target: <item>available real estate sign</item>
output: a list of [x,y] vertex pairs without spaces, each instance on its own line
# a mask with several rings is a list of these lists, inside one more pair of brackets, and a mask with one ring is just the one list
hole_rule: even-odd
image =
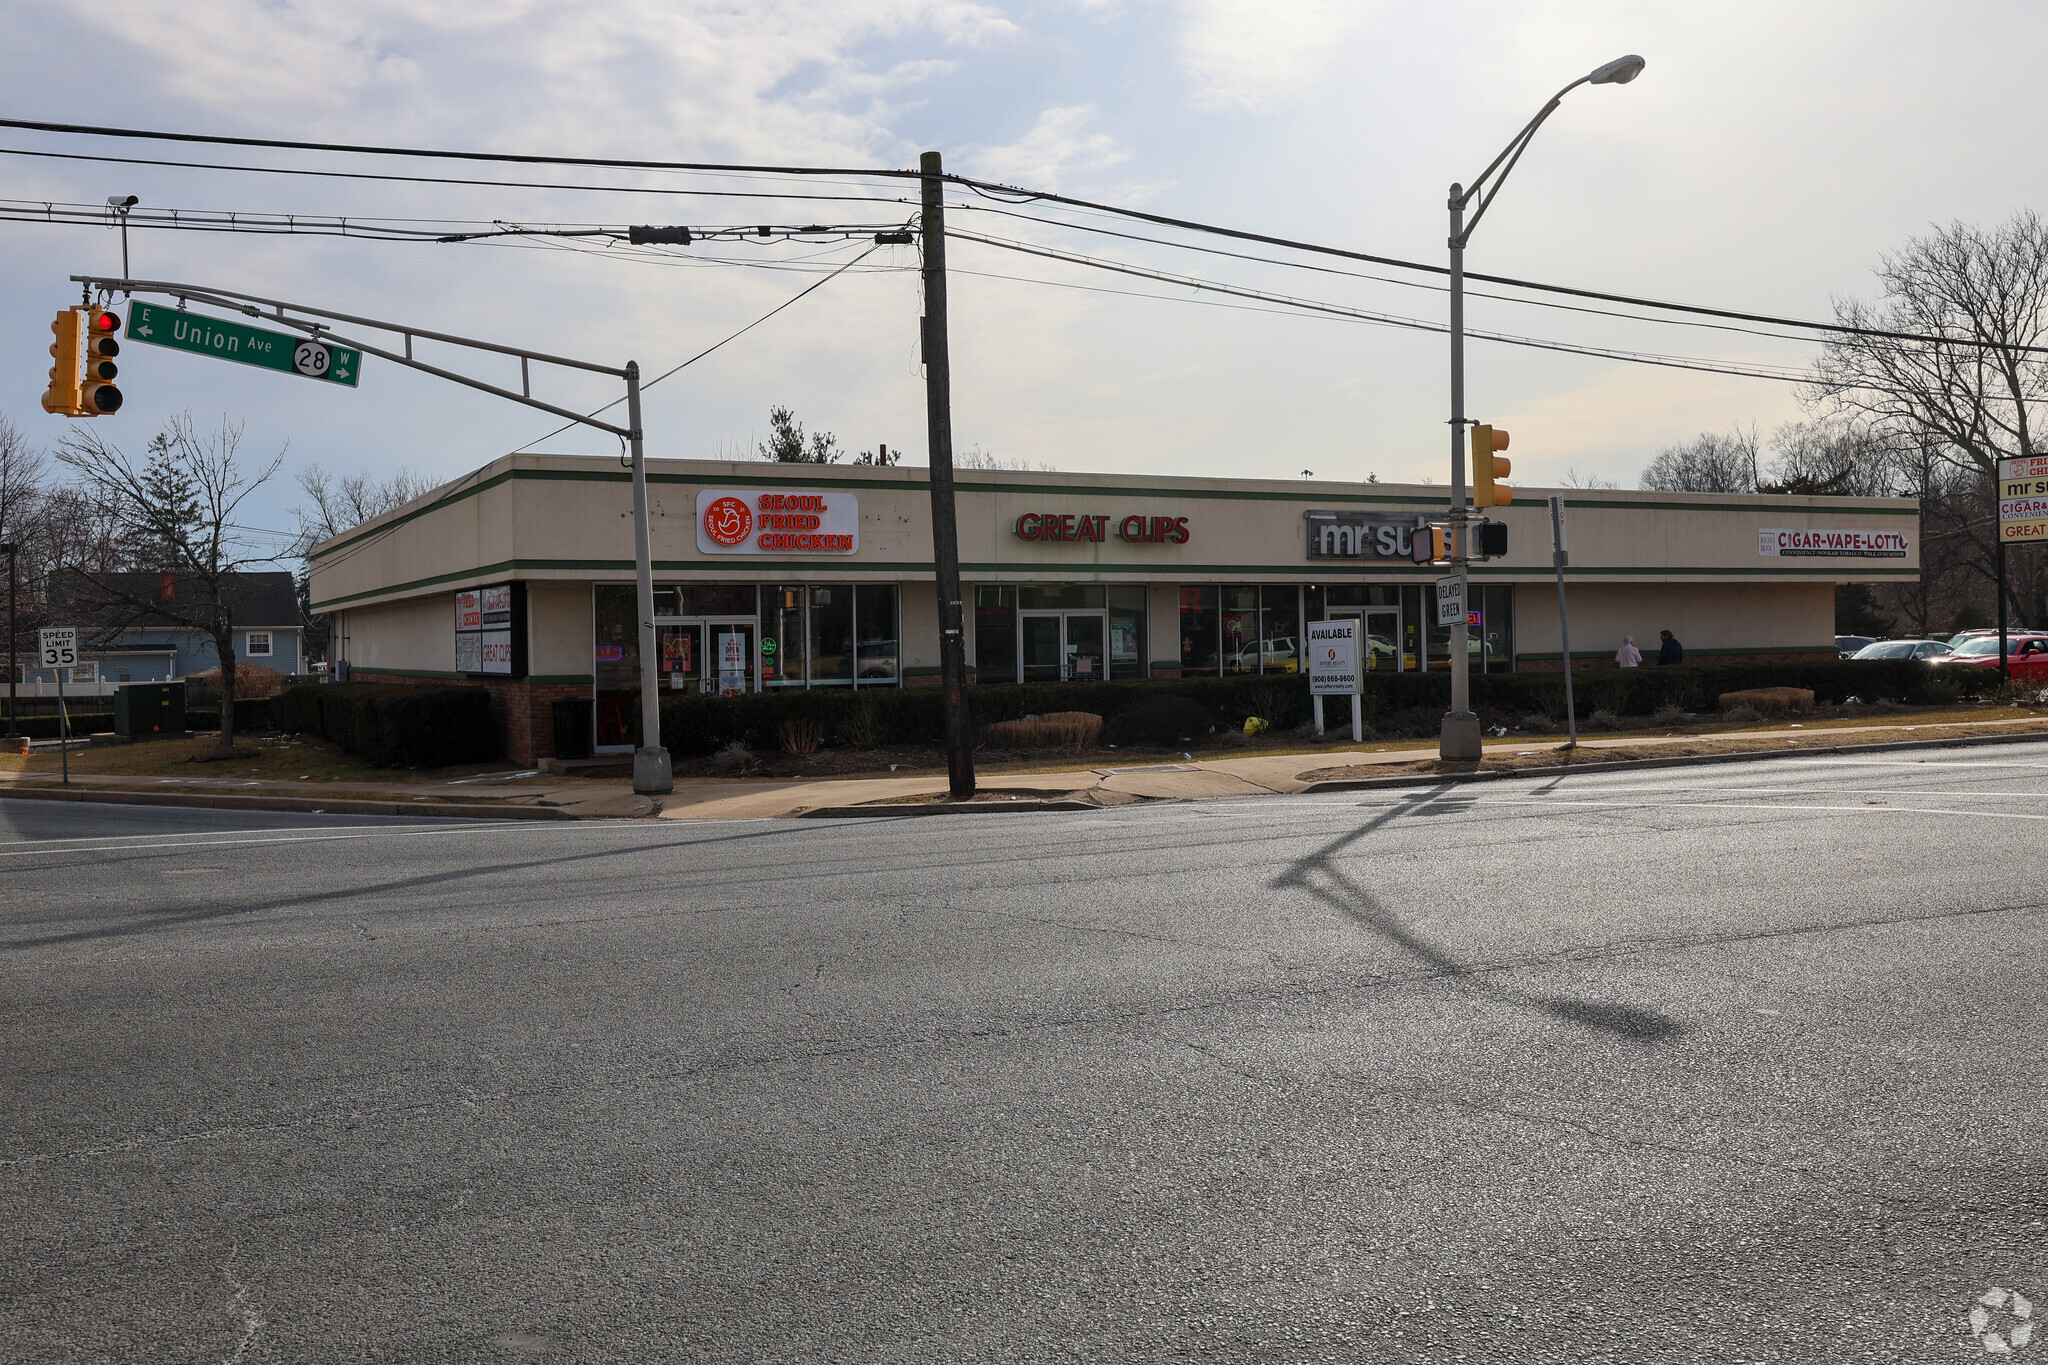
[[1999,537],[2004,543],[2039,543],[2048,540],[2048,455],[2037,455],[1999,461]]

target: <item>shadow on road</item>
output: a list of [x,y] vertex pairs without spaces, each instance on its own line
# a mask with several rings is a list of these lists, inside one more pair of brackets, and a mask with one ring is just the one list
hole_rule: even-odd
[[[1469,966],[1421,933],[1404,924],[1370,891],[1338,866],[1338,857],[1371,834],[1397,819],[1461,813],[1470,809],[1473,799],[1448,784],[1408,798],[1290,865],[1270,883],[1274,890],[1299,890],[1319,900],[1355,924],[1368,929],[1443,975],[1472,978],[1489,969]],[[1506,990],[1488,981],[1474,979],[1475,988],[1501,1002],[1536,1008],[1558,1019],[1636,1044],[1655,1044],[1682,1034],[1683,1025],[1659,1012],[1622,1005],[1562,997],[1532,997]]]

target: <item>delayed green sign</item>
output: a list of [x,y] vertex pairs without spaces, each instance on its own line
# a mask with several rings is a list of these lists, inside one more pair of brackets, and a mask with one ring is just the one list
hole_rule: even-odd
[[358,350],[285,333],[276,332],[159,305],[135,303],[130,306],[125,336],[131,340],[192,352],[353,387],[357,386],[362,354]]

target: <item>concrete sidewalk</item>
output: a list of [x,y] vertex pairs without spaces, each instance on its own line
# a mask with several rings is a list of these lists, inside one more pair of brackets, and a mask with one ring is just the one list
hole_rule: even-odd
[[[76,775],[65,789],[55,774],[0,774],[0,797],[12,795],[339,813],[436,814],[510,818],[760,818],[937,796],[947,791],[946,774],[812,779],[685,779],[670,794],[652,799],[634,794],[627,779],[538,781],[523,770],[474,777],[422,782],[339,781],[314,783],[230,778]],[[1296,793],[1354,770],[1363,778],[1375,769],[1434,760],[1434,744],[1411,742],[1113,766],[1092,766],[1033,773],[983,772],[977,785],[982,793],[1037,799],[1073,798],[1100,805]],[[1581,740],[1581,750],[1680,748],[1714,740],[1778,741],[1803,748],[1867,742],[1938,740],[1947,732],[2048,730],[2048,717],[2018,719],[1814,728],[1806,726]],[[1483,751],[1495,760],[1558,752],[1557,739],[1490,740]]]

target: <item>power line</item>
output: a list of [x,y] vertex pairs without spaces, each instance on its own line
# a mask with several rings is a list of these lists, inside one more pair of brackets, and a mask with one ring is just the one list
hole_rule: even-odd
[[132,158],[0,147],[0,155],[186,169],[387,182],[498,188],[563,190],[571,192],[886,203],[912,203],[910,196],[848,195],[662,187],[640,187],[430,176],[198,162],[164,159]]
[[[1449,331],[1447,324],[1337,305],[1174,275],[1122,263],[1112,262],[949,229],[948,236],[1025,254],[1180,286],[1403,329],[1442,333]],[[1673,356],[1589,346],[1500,333],[1467,329],[1466,336],[1518,346],[1650,365],[1789,382],[1811,382],[1810,372],[1737,365],[1695,357]]]
[[494,153],[271,139],[119,128],[0,118],[0,126],[40,132],[214,145],[519,164],[571,165],[618,169],[704,171],[811,176],[870,176],[888,178],[919,179],[921,171],[884,168],[845,168],[580,157],[539,154]]
[[[462,151],[169,132],[0,118],[0,126],[38,132],[292,150],[520,164],[591,166],[616,169],[919,179],[922,172],[890,168],[824,167],[670,161]],[[943,180],[1006,204],[1050,203],[1185,230],[1436,275],[1448,275],[1447,267],[1354,251],[1067,196],[949,174]],[[1932,344],[1998,348],[2000,343],[1978,338],[1910,333],[1692,305],[1467,271],[1466,278],[1506,286],[1660,310],[1837,334]],[[2014,346],[2007,349],[2025,353],[2048,353],[2048,347]]]

